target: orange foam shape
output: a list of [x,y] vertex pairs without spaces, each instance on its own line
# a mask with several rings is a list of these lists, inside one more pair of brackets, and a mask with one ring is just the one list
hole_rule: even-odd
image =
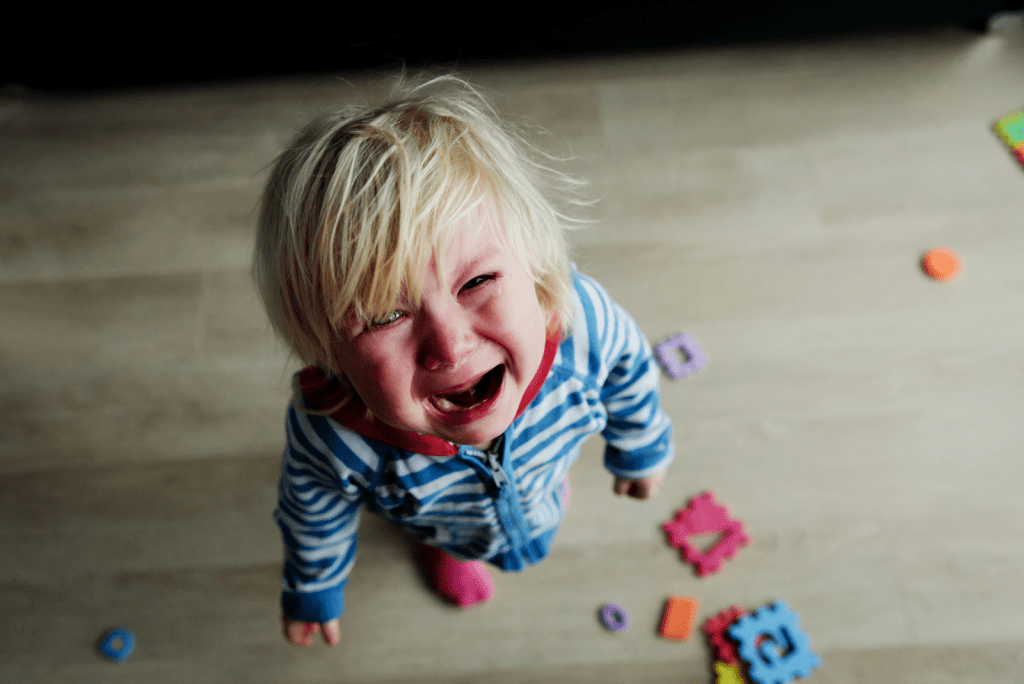
[[961,265],[959,257],[953,250],[946,248],[936,248],[926,253],[922,260],[922,265],[926,273],[933,278],[940,280],[949,280],[955,277],[961,271]]
[[666,638],[680,641],[688,639],[691,634],[698,608],[698,601],[692,598],[677,596],[672,596],[667,601],[662,619],[660,631],[661,635]]

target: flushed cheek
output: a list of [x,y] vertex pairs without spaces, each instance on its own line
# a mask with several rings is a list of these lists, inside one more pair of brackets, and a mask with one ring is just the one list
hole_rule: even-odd
[[396,419],[407,420],[411,417],[411,379],[409,375],[385,365],[370,367],[361,377],[357,390],[369,410],[387,422],[392,422]]
[[521,316],[516,319],[520,322],[520,327],[509,332],[517,342],[517,352],[520,357],[520,362],[525,366],[522,370],[526,383],[531,380],[542,359],[546,340],[546,332],[542,316]]
[[494,326],[491,337],[504,348],[514,364],[517,375],[528,374],[532,380],[531,365],[535,369],[543,353],[546,337],[546,329],[543,314],[535,302],[532,307],[527,305],[512,307],[500,313],[495,312],[492,320],[500,322],[499,326]]

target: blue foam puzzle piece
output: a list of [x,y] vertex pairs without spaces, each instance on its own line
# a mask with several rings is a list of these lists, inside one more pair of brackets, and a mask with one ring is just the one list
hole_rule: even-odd
[[[780,600],[740,619],[729,628],[730,635],[739,643],[738,654],[749,665],[749,677],[761,684],[787,684],[797,677],[806,678],[821,662],[820,657],[810,649],[810,639],[800,628],[800,617],[789,608],[785,601]],[[762,635],[771,640],[758,645],[758,640]]]
[[133,633],[128,630],[122,629],[115,629],[105,634],[101,643],[100,648],[101,653],[106,657],[111,660],[118,663],[122,662],[130,656],[135,644],[135,638]]

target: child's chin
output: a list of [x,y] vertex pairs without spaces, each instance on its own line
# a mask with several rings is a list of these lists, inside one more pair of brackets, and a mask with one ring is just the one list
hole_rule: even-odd
[[447,430],[448,434],[445,438],[449,441],[457,444],[470,445],[477,445],[488,444],[505,432],[512,420],[503,420],[501,416],[491,415],[485,419]]
[[478,429],[458,431],[458,434],[454,434],[447,440],[457,444],[470,445],[483,445],[488,444],[502,434],[504,430],[500,428],[494,429]]

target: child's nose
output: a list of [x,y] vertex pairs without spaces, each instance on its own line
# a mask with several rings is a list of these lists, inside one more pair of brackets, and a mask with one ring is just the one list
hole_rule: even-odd
[[423,366],[429,370],[456,370],[472,353],[476,347],[476,338],[468,321],[463,317],[452,312],[440,313],[426,319],[421,353]]

